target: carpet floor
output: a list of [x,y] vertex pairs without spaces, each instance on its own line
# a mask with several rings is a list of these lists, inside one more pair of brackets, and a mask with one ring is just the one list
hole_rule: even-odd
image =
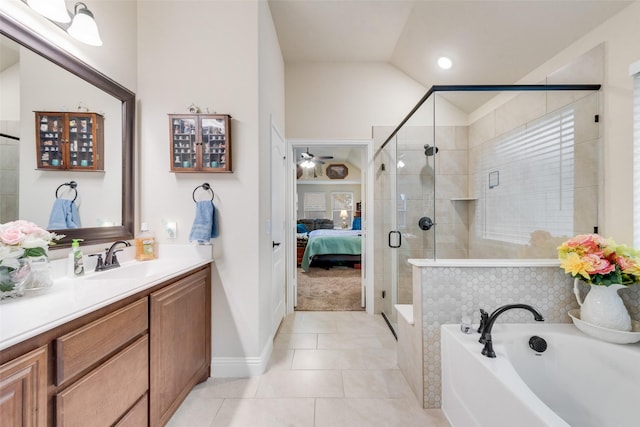
[[305,274],[300,267],[297,271],[297,303],[296,310],[303,311],[361,311],[365,309],[361,305],[361,270],[350,268],[332,268],[328,270],[316,267],[310,267],[309,272]]

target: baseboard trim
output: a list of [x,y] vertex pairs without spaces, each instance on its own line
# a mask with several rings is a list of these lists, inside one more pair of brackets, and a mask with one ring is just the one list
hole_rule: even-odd
[[236,378],[253,377],[262,375],[266,369],[268,363],[273,350],[273,337],[267,341],[262,351],[260,356],[254,357],[212,357],[211,368],[211,377],[216,378]]

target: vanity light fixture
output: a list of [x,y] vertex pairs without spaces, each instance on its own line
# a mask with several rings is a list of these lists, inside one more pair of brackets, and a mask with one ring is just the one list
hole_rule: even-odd
[[64,0],[26,0],[29,7],[43,16],[53,21],[61,23],[68,23],[72,21],[66,8]]
[[84,43],[94,46],[100,46],[103,44],[99,34],[98,28],[94,18],[94,16],[84,3],[79,2],[74,5],[74,15],[71,24],[67,30],[67,33],[76,39]]
[[444,70],[447,70],[451,68],[453,64],[451,59],[443,56],[443,57],[438,58],[437,62],[439,67]]

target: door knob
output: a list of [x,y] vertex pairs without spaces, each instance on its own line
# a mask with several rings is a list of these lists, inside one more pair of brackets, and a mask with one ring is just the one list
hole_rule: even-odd
[[276,247],[280,245],[282,243],[278,242],[272,241],[272,247]]

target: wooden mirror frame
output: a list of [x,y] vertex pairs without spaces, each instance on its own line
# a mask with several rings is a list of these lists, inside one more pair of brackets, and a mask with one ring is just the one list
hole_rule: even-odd
[[121,218],[122,224],[117,226],[56,230],[49,230],[66,236],[50,249],[57,249],[69,247],[72,239],[84,239],[84,245],[124,239],[132,239],[134,235],[135,200],[134,196],[135,156],[134,137],[135,103],[135,94],[69,53],[61,49],[30,29],[18,22],[0,13],[0,33],[105,92],[122,102],[122,213]]

